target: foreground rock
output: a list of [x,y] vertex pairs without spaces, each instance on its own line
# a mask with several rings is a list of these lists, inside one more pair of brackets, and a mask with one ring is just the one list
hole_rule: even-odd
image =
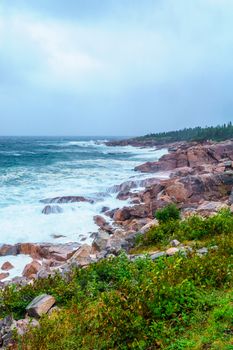
[[52,296],[45,294],[44,294],[37,297],[27,306],[26,310],[28,315],[32,317],[39,318],[44,314],[46,314],[51,308],[55,303],[55,298]]

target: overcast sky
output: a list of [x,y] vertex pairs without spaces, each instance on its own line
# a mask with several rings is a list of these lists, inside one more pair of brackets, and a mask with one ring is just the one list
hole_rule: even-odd
[[152,132],[201,125],[213,125],[233,120],[233,0],[36,0],[0,0],[0,135],[139,135]]

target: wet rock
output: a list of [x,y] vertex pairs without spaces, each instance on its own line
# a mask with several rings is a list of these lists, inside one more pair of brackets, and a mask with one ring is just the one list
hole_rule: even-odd
[[44,314],[46,314],[56,302],[54,297],[50,295],[44,294],[43,294],[33,299],[33,301],[27,306],[26,310],[28,315],[32,317],[39,318]]
[[8,271],[14,268],[14,266],[8,261],[6,261],[1,267],[2,270],[7,271]]
[[115,208],[117,209],[110,210],[105,212],[105,215],[113,219],[114,215],[119,209],[120,208]]
[[130,199],[128,198],[132,198],[135,194],[131,193],[133,192],[125,191],[120,191],[117,196],[117,199],[122,200],[124,201]]
[[113,193],[122,192],[128,192],[132,189],[138,187],[138,186],[137,182],[133,181],[127,181],[119,185],[116,185],[110,188],[109,191],[109,192]]
[[7,272],[4,272],[0,273],[0,281],[4,280],[5,278],[9,277],[10,274]]
[[112,233],[113,229],[111,225],[101,216],[100,215],[96,215],[95,217],[94,215],[94,221],[98,227],[99,226],[102,230],[109,232],[110,233]]
[[80,245],[77,243],[68,243],[64,244],[61,244],[44,246],[42,247],[42,251],[43,257],[61,262],[70,259],[75,252],[75,251]]
[[38,261],[35,260],[30,263],[26,265],[23,271],[23,276],[24,276],[30,279],[31,278],[32,278],[38,273],[42,266]]
[[27,243],[21,243],[17,245],[17,249],[19,254],[22,254],[29,255],[33,258],[36,259],[42,257],[42,250],[40,245],[39,244]]
[[3,244],[0,248],[0,256],[15,255],[19,254],[18,248],[17,245],[13,245]]
[[116,210],[113,217],[114,221],[123,221],[131,218],[130,212],[129,208],[125,207],[121,209]]
[[47,215],[54,214],[58,214],[63,212],[63,210],[60,206],[56,205],[50,206],[52,205],[47,205],[47,207],[46,205],[42,211],[43,214]]
[[95,251],[99,252],[106,249],[107,244],[110,237],[110,235],[106,232],[102,231],[98,233],[92,244],[93,251],[95,252]]
[[104,206],[103,208],[102,206],[101,213],[104,213],[110,210],[110,208],[106,206]]
[[67,236],[60,234],[52,234],[51,237],[55,239],[64,238]]
[[59,204],[68,203],[83,202],[87,202],[92,204],[95,202],[91,199],[90,199],[80,196],[63,196],[61,197],[49,198],[41,200],[40,202],[47,204],[57,203]]
[[74,263],[79,266],[85,266],[90,264],[92,260],[91,253],[92,255],[92,247],[86,244],[84,244],[77,250],[69,261],[72,263]]

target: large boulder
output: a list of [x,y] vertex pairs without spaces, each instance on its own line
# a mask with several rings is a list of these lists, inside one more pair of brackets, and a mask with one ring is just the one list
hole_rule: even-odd
[[188,197],[188,192],[185,187],[184,184],[177,181],[173,184],[167,187],[166,190],[167,195],[173,200],[171,201],[178,202],[183,202],[187,201]]
[[36,259],[42,257],[43,257],[41,246],[39,244],[29,243],[21,243],[17,245],[18,253],[21,254],[29,255],[33,258]]
[[124,207],[124,208],[116,210],[114,213],[113,217],[114,221],[123,221],[127,220],[131,218],[130,211],[128,207]]
[[98,232],[92,244],[93,251],[96,252],[100,252],[106,249],[107,244],[109,240],[110,236],[107,232],[103,231],[99,232]]
[[26,310],[28,315],[32,317],[39,318],[44,314],[46,314],[56,302],[54,297],[50,295],[44,294],[43,294],[33,299],[33,301],[27,306]]
[[91,253],[92,255],[92,247],[86,244],[84,244],[76,251],[70,260],[71,263],[75,263],[75,265],[77,265],[81,267],[86,266],[90,264],[92,260]]
[[30,263],[26,265],[23,271],[23,276],[29,278],[29,279],[35,277],[37,273],[38,273],[42,266],[38,261],[35,260]]
[[218,212],[219,210],[223,209],[227,209],[228,207],[229,206],[225,203],[213,201],[206,201],[197,207],[196,212],[197,212],[203,216],[208,216]]

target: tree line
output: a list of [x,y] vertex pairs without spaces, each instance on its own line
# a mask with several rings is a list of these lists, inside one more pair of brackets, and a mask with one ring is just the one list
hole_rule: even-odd
[[143,140],[154,140],[160,142],[164,142],[189,141],[203,141],[207,140],[220,141],[233,138],[233,126],[231,121],[227,124],[220,125],[213,127],[214,126],[207,127],[203,127],[185,128],[181,130],[165,132],[155,133],[148,134],[138,139]]

